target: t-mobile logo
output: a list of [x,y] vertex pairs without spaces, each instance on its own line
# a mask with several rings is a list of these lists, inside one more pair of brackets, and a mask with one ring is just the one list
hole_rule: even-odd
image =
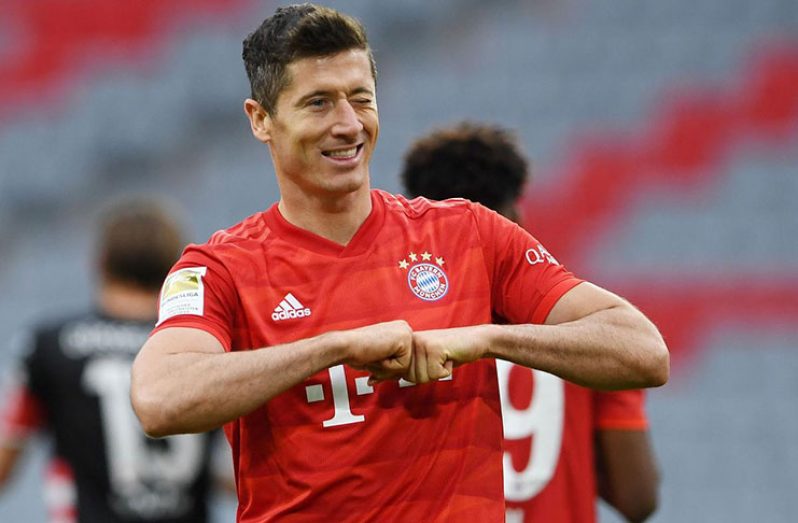
[[[338,365],[328,369],[334,410],[333,416],[323,422],[323,428],[356,423],[365,422],[365,415],[352,413],[352,411],[346,373],[343,365]],[[319,383],[305,386],[306,395],[308,403],[317,403],[325,400],[325,386]],[[358,397],[375,393],[373,386],[368,384],[368,376],[361,376],[354,379],[355,392]],[[414,386],[415,384],[400,378],[397,383],[401,389]],[[448,381],[452,379],[451,375],[439,381]]]

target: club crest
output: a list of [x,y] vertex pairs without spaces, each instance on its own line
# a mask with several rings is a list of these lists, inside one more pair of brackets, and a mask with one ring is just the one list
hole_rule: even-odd
[[407,280],[410,290],[419,298],[425,301],[437,301],[447,294],[449,287],[448,277],[443,269],[445,262],[442,257],[434,257],[428,252],[417,254],[411,252],[408,257],[399,262],[399,268],[407,271]]

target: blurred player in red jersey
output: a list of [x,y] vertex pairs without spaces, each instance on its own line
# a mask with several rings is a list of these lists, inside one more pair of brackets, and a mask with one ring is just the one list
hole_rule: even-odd
[[[656,509],[658,481],[657,469],[648,434],[643,390],[610,392],[597,391],[578,386],[547,373],[499,361],[497,365],[505,432],[505,490],[508,522],[527,522],[589,523],[596,520],[596,498],[597,488],[603,498],[629,521],[643,521]],[[528,164],[513,135],[501,127],[466,122],[432,132],[418,139],[407,151],[401,177],[410,197],[423,196],[437,200],[460,197],[482,204],[517,222],[521,220],[517,204],[528,178]]]
[[[361,24],[329,8],[307,4],[281,7],[245,40],[243,55],[253,92],[243,105],[255,137],[269,146],[281,195],[278,203],[213,236],[206,244],[189,246],[163,285],[158,325],[133,364],[132,402],[146,431],[154,436],[207,430],[223,424],[233,450],[239,497],[238,521],[503,521],[502,430],[495,357],[538,369],[590,386],[624,388],[661,385],[668,379],[668,351],[657,329],[640,312],[618,296],[573,276],[526,231],[482,206],[463,201],[437,203],[422,199],[411,201],[369,187],[369,161],[377,140],[376,67]],[[492,324],[495,315],[514,325]]]
[[154,325],[161,282],[184,246],[181,229],[165,206],[145,198],[116,203],[103,215],[97,254],[99,274],[95,309],[40,323],[25,337],[20,367],[8,387],[0,422],[0,487],[5,486],[32,434],[40,430],[52,439],[53,459],[47,472],[45,497],[50,521],[62,523],[74,522],[199,523],[208,520],[208,498],[213,478],[211,452],[212,434],[180,436],[159,441],[146,438],[129,404],[130,369],[135,356]]

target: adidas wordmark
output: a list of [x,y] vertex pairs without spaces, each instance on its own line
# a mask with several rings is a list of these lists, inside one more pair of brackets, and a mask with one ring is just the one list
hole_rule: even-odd
[[304,306],[294,297],[292,293],[288,293],[274,310],[272,314],[272,319],[275,321],[279,321],[288,319],[301,318],[306,317],[311,315],[311,309]]

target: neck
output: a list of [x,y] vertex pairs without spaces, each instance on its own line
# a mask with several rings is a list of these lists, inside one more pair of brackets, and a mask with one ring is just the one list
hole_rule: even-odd
[[109,280],[101,282],[98,294],[98,303],[101,311],[111,317],[123,320],[154,320],[157,314],[157,304],[159,292],[141,288],[127,283]]
[[291,224],[311,232],[340,245],[347,245],[371,212],[372,206],[370,192],[367,186],[364,190],[360,190],[333,198],[303,198],[301,202],[292,200],[283,196],[278,204],[278,208],[283,217]]

